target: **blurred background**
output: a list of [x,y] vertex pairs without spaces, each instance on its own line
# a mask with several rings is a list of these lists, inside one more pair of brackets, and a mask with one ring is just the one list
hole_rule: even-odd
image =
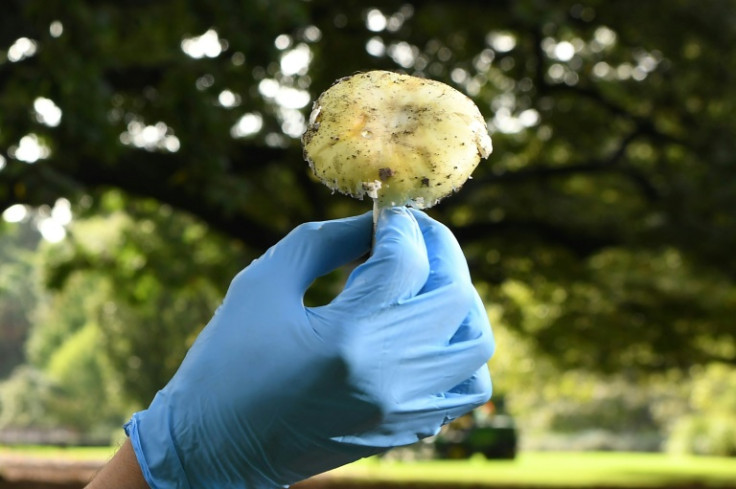
[[[443,451],[422,446],[401,457],[470,457],[468,427],[483,425],[507,434],[474,442],[481,447],[505,442],[505,457],[542,450],[657,452],[736,456],[736,8],[732,0],[417,1],[233,0],[65,0],[5,0],[0,13],[0,444],[110,444],[121,438],[121,424],[167,382],[237,272],[297,224],[366,212],[371,203],[333,194],[313,178],[302,156],[300,139],[313,100],[337,78],[359,71],[386,69],[441,80],[472,97],[488,121],[495,149],[463,189],[429,212],[453,230],[466,253],[474,280],[486,302],[499,347],[490,364],[495,388],[493,403],[445,436]],[[325,303],[338,292],[347,271],[337,271],[313,285],[307,303]]]

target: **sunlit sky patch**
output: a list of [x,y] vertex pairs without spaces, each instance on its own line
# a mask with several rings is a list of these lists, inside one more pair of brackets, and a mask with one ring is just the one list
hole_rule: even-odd
[[617,35],[614,31],[609,28],[605,26],[601,26],[596,29],[594,33],[593,46],[594,50],[598,50],[607,48],[612,46],[616,43]]
[[37,225],[37,229],[45,240],[54,243],[62,241],[66,236],[66,231],[64,227],[51,218],[40,219]]
[[287,141],[281,133],[272,132],[266,135],[265,140],[266,144],[270,147],[284,147],[287,145]]
[[34,102],[34,108],[36,119],[41,123],[50,127],[55,127],[59,125],[62,117],[62,111],[52,100],[42,97],[38,97]]
[[200,77],[195,81],[195,85],[198,90],[205,90],[213,86],[215,82],[214,76],[210,74],[205,74]]
[[365,23],[366,27],[369,31],[378,33],[383,31],[396,32],[402,27],[406,20],[413,15],[413,6],[406,4],[401,7],[398,11],[390,15],[384,14],[381,10],[374,8],[367,11],[365,15]]
[[375,36],[367,41],[365,48],[367,53],[375,57],[381,57],[385,55],[386,47],[382,39],[378,36]]
[[367,12],[366,18],[366,26],[370,31],[375,32],[380,32],[384,30],[387,26],[387,19],[380,10],[376,9],[372,9]]
[[35,209],[22,204],[14,204],[3,211],[2,218],[5,222],[12,223],[17,223],[29,220],[32,220],[36,228],[42,236],[44,240],[54,243],[62,241],[67,235],[66,227],[72,222],[73,218],[71,208],[71,204],[66,198],[59,198],[51,208],[45,205]]
[[135,119],[127,124],[127,130],[120,135],[120,140],[123,144],[130,145],[150,151],[160,151],[177,152],[180,147],[180,141],[173,133],[173,129],[165,123],[160,121],[152,125],[147,125],[140,120]]
[[71,223],[73,217],[71,210],[71,204],[66,198],[62,198],[57,200],[54,206],[51,210],[51,217],[58,223],[65,226]]
[[497,52],[503,53],[511,51],[516,45],[516,39],[513,34],[505,32],[494,31],[489,33],[486,37],[486,41],[490,47],[494,49]]
[[275,47],[280,50],[284,50],[288,48],[292,45],[292,39],[290,35],[284,34],[280,34],[275,38],[274,43]]
[[318,42],[322,37],[322,32],[317,26],[311,25],[305,28],[303,33],[305,41],[312,42]]
[[[306,89],[309,84],[307,76],[313,55],[309,46],[303,42],[296,44],[291,36],[282,33],[274,39],[274,46],[281,51],[279,66],[279,72],[270,77],[262,79],[258,85],[258,91],[265,100],[273,104],[284,135],[293,138],[298,138],[306,129],[306,122],[301,110],[311,102],[311,95]],[[231,134],[235,137],[246,137],[260,132],[263,125],[263,119],[261,115],[256,113],[246,113],[241,118],[231,129]],[[272,146],[283,146],[286,140],[281,135],[277,140],[272,134],[266,134],[266,143]],[[306,39],[308,30],[310,39],[318,40],[321,36],[321,31],[313,26],[309,26],[304,33]]]
[[305,107],[309,104],[311,98],[309,93],[303,90],[291,87],[287,87],[281,86],[276,94],[275,99],[276,103],[280,106],[287,109],[299,109]]
[[312,54],[311,50],[307,44],[301,43],[291,49],[284,52],[281,57],[280,64],[281,71],[285,76],[298,75],[306,75],[310,63],[312,58]]
[[300,109],[306,107],[309,103],[311,99],[309,92],[296,88],[283,85],[276,80],[271,78],[266,78],[260,82],[258,88],[261,95],[268,100],[271,100],[281,107],[289,109]]
[[491,128],[506,134],[513,134],[518,133],[526,129],[537,125],[540,120],[540,114],[534,109],[527,109],[517,114],[513,114],[510,109],[506,107],[502,107],[494,113],[494,116],[491,122]]
[[21,37],[14,42],[9,48],[7,52],[7,59],[11,62],[17,62],[34,55],[37,50],[37,42],[26,37]]
[[9,150],[10,156],[20,161],[27,163],[34,163],[41,159],[49,158],[50,150],[39,138],[36,134],[31,133],[22,137],[17,146],[12,146]]
[[304,116],[301,111],[291,108],[282,107],[279,111],[279,115],[281,120],[281,130],[288,136],[295,139],[300,138],[306,129],[306,121]]
[[181,48],[184,53],[193,58],[200,59],[205,57],[214,58],[218,56],[226,49],[227,45],[226,41],[220,39],[218,34],[214,29],[210,29],[202,35],[184,39],[181,43]]
[[51,23],[49,27],[49,32],[52,37],[56,38],[60,37],[63,33],[64,30],[62,22],[56,20],[52,22]]
[[294,88],[281,86],[277,81],[274,91],[273,86],[270,82],[264,86],[263,81],[259,88],[265,87],[267,90],[261,92],[267,100],[271,100],[278,106],[276,111],[281,122],[281,128],[284,133],[292,138],[299,138],[306,129],[306,120],[300,109],[308,105],[311,98],[308,92]]
[[575,54],[575,49],[572,43],[567,41],[563,41],[556,44],[554,48],[553,53],[554,57],[560,61],[565,62],[571,60]]
[[222,106],[228,108],[237,107],[241,102],[241,96],[227,89],[220,92],[218,96],[218,103]]
[[3,220],[10,223],[15,223],[20,222],[24,220],[28,214],[28,210],[26,206],[21,204],[15,204],[5,209],[2,215]]
[[463,84],[468,80],[469,74],[465,69],[460,68],[456,68],[451,71],[450,76],[453,82],[457,84]]
[[241,138],[253,135],[259,132],[263,125],[263,119],[261,115],[257,113],[245,113],[231,129],[231,135],[236,138]]
[[409,68],[413,66],[419,54],[419,49],[415,46],[413,46],[406,42],[402,41],[390,45],[387,50],[388,55],[399,65],[404,68]]
[[516,97],[513,93],[509,92],[495,98],[492,104],[493,117],[489,123],[489,128],[493,131],[497,131],[506,134],[515,134],[538,125],[541,119],[539,112],[534,107],[519,111],[517,108],[517,101]]
[[71,210],[71,204],[67,199],[61,198],[56,201],[50,212],[45,208],[40,209],[37,224],[37,229],[45,240],[54,243],[62,241],[67,235],[66,227],[72,222],[73,216]]

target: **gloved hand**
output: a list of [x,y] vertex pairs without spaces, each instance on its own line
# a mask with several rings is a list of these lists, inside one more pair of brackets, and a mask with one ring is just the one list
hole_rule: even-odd
[[464,257],[450,230],[422,213],[394,207],[380,213],[372,256],[352,272],[342,292],[328,305],[308,309],[302,302],[304,293],[314,279],[369,252],[373,224],[370,214],[346,219],[301,225],[239,274],[232,283],[220,308],[195,342],[169,384],[158,393],[148,409],[135,414],[126,427],[144,476],[152,488],[279,488],[343,464],[436,434],[443,424],[489,400],[491,385],[486,363],[495,347],[485,310],[472,284]]

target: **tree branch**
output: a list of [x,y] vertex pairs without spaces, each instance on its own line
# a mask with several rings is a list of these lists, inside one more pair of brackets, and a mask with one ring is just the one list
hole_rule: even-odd
[[477,179],[474,188],[479,189],[484,184],[493,184],[522,183],[532,180],[536,181],[553,178],[561,178],[573,175],[609,172],[622,174],[634,181],[646,197],[652,201],[659,197],[659,192],[640,171],[633,167],[621,165],[627,149],[632,142],[640,136],[639,132],[635,130],[623,138],[616,150],[606,157],[586,163],[578,163],[559,166],[540,164],[526,167],[515,171],[492,174]]
[[[170,177],[186,165],[180,164],[178,156],[174,154],[156,154],[144,151],[129,151],[113,168],[105,168],[91,160],[82,161],[72,178],[89,187],[117,187],[128,193],[143,197],[150,197],[196,216],[215,228],[237,239],[254,248],[262,250],[272,245],[281,237],[280,233],[249,218],[241,213],[224,211],[221,206],[203,199],[201,186],[185,186],[174,183]],[[161,180],[160,175],[167,175],[165,181]],[[161,171],[161,166],[166,167],[165,171]],[[150,172],[153,167],[156,172]]]
[[472,242],[503,234],[507,239],[509,234],[532,235],[549,243],[567,248],[577,256],[584,258],[607,247],[619,245],[622,240],[612,235],[599,235],[593,234],[588,230],[577,229],[538,220],[513,220],[509,219],[495,222],[477,222],[462,226],[453,227],[453,231],[460,242]]
[[[131,150],[124,153],[114,165],[103,165],[93,158],[81,156],[76,159],[75,164],[62,173],[54,168],[58,161],[64,159],[62,155],[30,165],[9,160],[9,167],[0,173],[0,205],[4,208],[15,203],[25,203],[31,205],[51,204],[56,198],[69,195],[71,191],[75,192],[118,188],[131,195],[152,198],[199,217],[214,228],[241,241],[247,245],[259,250],[266,249],[280,239],[282,233],[261,224],[241,213],[224,211],[219,204],[202,199],[202,182],[188,187],[176,183],[172,176],[188,165],[181,155],[156,153],[140,150]],[[247,160],[258,160],[262,157],[273,158],[276,151],[270,148],[251,148]],[[243,178],[236,176],[233,172],[233,178]]]

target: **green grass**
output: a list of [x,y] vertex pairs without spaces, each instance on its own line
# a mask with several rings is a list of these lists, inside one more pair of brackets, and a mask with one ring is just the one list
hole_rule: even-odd
[[657,454],[606,452],[539,452],[535,453],[523,453],[514,461],[488,461],[482,458],[468,461],[451,461],[389,462],[376,459],[364,460],[333,471],[332,475],[336,477],[358,478],[376,481],[400,481],[466,484],[481,484],[505,486],[568,487],[667,487],[690,485],[715,486],[736,488],[736,459],[711,457],[679,457]]
[[[330,472],[332,477],[375,482],[384,481],[415,483],[445,483],[459,487],[466,485],[549,487],[672,487],[692,485],[736,488],[736,458],[673,456],[661,454],[606,452],[524,452],[514,461],[498,461],[475,458],[468,461],[438,461],[396,462],[372,458],[354,463]],[[0,455],[24,456],[54,460],[109,460],[116,447],[76,447],[62,448],[29,446],[25,447],[8,447],[0,445]]]
[[10,446],[0,445],[0,456],[24,456],[36,458],[46,458],[54,460],[62,459],[67,460],[94,461],[96,460],[105,461],[110,459],[117,449],[117,447],[65,447],[43,446]]

